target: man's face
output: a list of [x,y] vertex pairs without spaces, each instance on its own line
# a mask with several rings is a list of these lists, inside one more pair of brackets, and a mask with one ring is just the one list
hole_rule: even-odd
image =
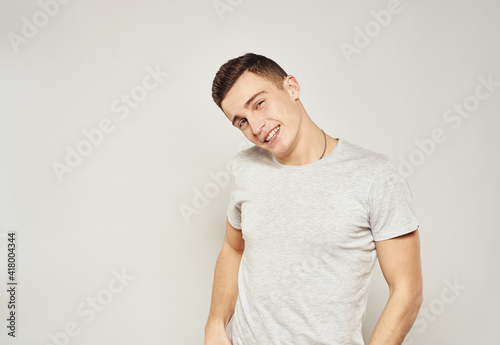
[[[286,77],[283,82],[284,90],[279,89],[270,81],[258,75],[247,71],[240,77],[229,91],[221,104],[224,112],[233,125],[242,131],[249,141],[258,146],[271,152],[276,156],[286,156],[295,145],[297,135],[301,120],[298,96],[300,91],[297,81],[293,76]],[[267,141],[265,140],[275,131],[274,137]]]

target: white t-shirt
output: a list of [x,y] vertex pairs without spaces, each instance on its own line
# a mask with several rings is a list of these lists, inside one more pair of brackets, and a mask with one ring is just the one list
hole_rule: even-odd
[[334,150],[320,160],[302,166],[289,166],[278,162],[270,152],[256,146],[238,152],[232,160],[232,172],[227,216],[232,226],[242,230],[245,247],[238,274],[239,294],[231,324],[230,334],[233,345],[272,345],[301,344],[356,345],[363,344],[362,329],[371,274],[376,258],[375,241],[385,240],[411,232],[418,228],[410,187],[405,178],[399,174],[396,163],[384,154],[374,152],[338,137],[338,143]]

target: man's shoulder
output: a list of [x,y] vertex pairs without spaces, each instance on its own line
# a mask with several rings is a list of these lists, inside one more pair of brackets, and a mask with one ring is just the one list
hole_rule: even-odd
[[254,168],[258,167],[260,165],[266,165],[270,163],[272,158],[270,152],[255,145],[250,147],[239,151],[232,157],[231,164],[233,170],[248,170],[249,167]]
[[350,141],[344,140],[343,144],[344,148],[345,159],[353,163],[362,167],[364,171],[369,171],[373,172],[383,167],[388,162],[393,160],[386,154],[370,149],[363,145]]
[[268,161],[270,157],[270,152],[260,147],[254,145],[248,148],[240,150],[234,157],[234,160],[240,163],[256,163],[266,161]]

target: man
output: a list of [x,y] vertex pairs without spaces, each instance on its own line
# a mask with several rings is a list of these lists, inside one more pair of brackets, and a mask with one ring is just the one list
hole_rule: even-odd
[[[224,242],[216,264],[210,312],[205,329],[205,345],[243,345],[304,344],[353,345],[364,344],[361,331],[372,268],[377,258],[389,287],[389,298],[371,337],[369,345],[386,345],[401,344],[416,318],[423,299],[418,224],[413,208],[411,189],[405,179],[399,174],[395,163],[386,155],[370,151],[343,138],[334,138],[328,135],[311,120],[299,98],[300,90],[298,81],[273,61],[263,56],[249,53],[226,62],[216,74],[212,88],[213,99],[236,128],[255,145],[236,154],[232,162],[232,176]],[[231,340],[225,329],[232,317]]]

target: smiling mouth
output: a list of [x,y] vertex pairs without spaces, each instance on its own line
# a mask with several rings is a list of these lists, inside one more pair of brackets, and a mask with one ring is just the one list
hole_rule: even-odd
[[275,138],[280,129],[280,125],[278,125],[274,130],[270,132],[268,136],[265,140],[265,142],[269,142]]

